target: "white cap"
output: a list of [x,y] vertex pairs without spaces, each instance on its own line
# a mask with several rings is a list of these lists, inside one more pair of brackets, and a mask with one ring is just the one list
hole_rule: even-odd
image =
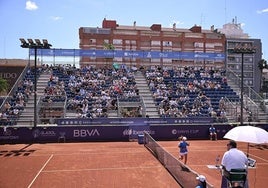
[[200,175],[197,177],[195,178],[201,182],[205,182],[206,180],[205,176],[201,175]]
[[183,139],[184,141],[188,139],[186,137],[182,137],[182,141]]

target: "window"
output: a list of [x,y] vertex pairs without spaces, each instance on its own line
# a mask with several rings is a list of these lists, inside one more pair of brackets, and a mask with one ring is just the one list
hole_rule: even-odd
[[151,45],[154,46],[160,46],[161,44],[161,42],[159,41],[151,41]]
[[163,46],[172,46],[172,41],[163,41]]
[[204,47],[204,43],[199,42],[195,42],[194,45],[195,47],[199,48],[203,48]]
[[89,42],[89,44],[96,43],[96,39],[90,39]]
[[120,45],[122,45],[122,39],[113,39],[113,44]]

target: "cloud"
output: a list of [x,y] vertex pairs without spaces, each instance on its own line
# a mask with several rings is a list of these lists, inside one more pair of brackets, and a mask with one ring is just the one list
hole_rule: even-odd
[[31,1],[28,0],[26,3],[26,9],[29,10],[34,10],[38,9],[38,7],[35,2]]
[[260,14],[268,12],[268,8],[265,9],[261,10],[258,10],[257,13]]
[[51,16],[50,18],[55,21],[57,21],[63,19],[63,17],[57,16]]

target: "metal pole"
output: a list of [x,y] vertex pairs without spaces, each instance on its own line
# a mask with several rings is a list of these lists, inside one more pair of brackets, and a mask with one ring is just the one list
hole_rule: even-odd
[[35,61],[34,67],[35,71],[34,72],[34,82],[35,80],[34,87],[34,127],[38,126],[37,125],[37,47],[34,48],[35,52],[35,58],[34,63]]
[[240,112],[241,110],[240,119],[240,124],[242,127],[243,123],[243,107],[244,109],[243,102],[243,97],[244,89],[243,84],[244,86],[243,82],[244,84],[244,54],[242,51],[242,55],[241,68],[241,108]]
[[[43,39],[43,45],[39,39],[35,39],[35,43],[33,40],[34,39],[28,39],[27,38],[28,42],[23,38],[20,38],[21,43],[21,47],[24,48],[28,48],[29,50],[29,63],[30,61],[30,49],[34,49],[34,69],[35,69],[34,72],[34,119],[33,117],[34,127],[38,126],[37,125],[38,118],[37,109],[37,49],[50,49],[50,48],[52,45],[48,43],[49,42],[45,39]],[[43,57],[41,53],[41,58]],[[43,60],[42,61],[43,63]]]

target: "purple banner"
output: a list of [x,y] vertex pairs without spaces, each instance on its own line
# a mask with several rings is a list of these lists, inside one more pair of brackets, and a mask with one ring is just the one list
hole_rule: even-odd
[[[202,125],[173,125],[167,126],[163,125],[157,126],[151,126],[149,130],[153,133],[152,136],[155,140],[166,140],[167,138],[172,140],[176,140],[181,136],[185,136],[189,139],[209,139],[209,129],[210,125],[206,124]],[[230,125],[226,124],[222,124],[220,125],[213,125],[216,129],[218,135],[218,139],[222,139],[225,134],[226,133],[232,128]]]
[[[128,141],[134,139],[138,139],[138,135],[141,135],[145,131],[149,133],[156,140],[177,140],[179,136],[183,135],[190,139],[196,139],[200,140],[205,139],[209,139],[209,124],[193,125],[189,124],[179,125],[150,125],[152,126],[146,125],[116,126],[67,126],[45,127],[30,128],[24,127],[0,127],[0,144],[17,143],[30,143],[63,142],[72,142],[95,141]],[[234,127],[227,124],[219,124],[214,126],[216,129],[218,135],[218,139],[222,139],[225,134]],[[268,127],[267,123],[262,125],[258,125],[258,127],[265,128]]]
[[91,119],[87,118],[83,119],[71,118],[66,119],[66,118],[62,119],[58,119],[57,122],[58,125],[124,125],[128,126],[135,125],[144,125],[165,124],[202,124],[211,123],[213,122],[213,118],[205,117],[191,117],[187,118],[101,118]]
[[0,131],[0,143],[21,143],[42,142],[57,142],[64,141],[66,142],[81,141],[129,141],[129,135],[123,133],[129,128],[125,126],[71,126],[69,127],[48,127],[26,128],[27,127],[19,128],[15,128],[9,127],[5,129],[1,128]]

